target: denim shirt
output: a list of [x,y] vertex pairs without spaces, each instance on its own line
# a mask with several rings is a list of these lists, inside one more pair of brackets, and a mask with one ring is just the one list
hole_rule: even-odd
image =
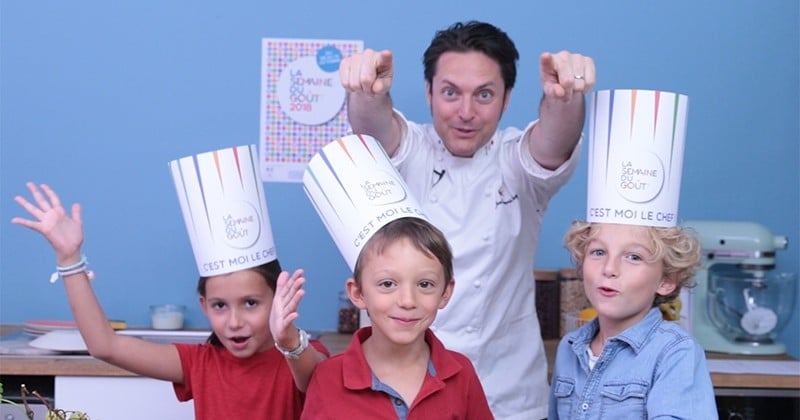
[[707,366],[704,351],[689,333],[676,324],[664,321],[660,311],[656,306],[638,323],[607,341],[593,370],[589,370],[587,349],[600,327],[597,319],[566,335],[559,344],[553,373],[549,409],[549,420],[559,419],[714,419],[718,418],[713,386]]

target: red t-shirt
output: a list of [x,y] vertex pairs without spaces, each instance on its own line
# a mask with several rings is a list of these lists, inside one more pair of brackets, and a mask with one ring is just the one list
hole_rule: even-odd
[[[288,364],[281,353],[274,347],[244,359],[233,356],[227,349],[206,344],[186,344],[176,343],[184,374],[184,384],[172,384],[179,401],[194,400],[195,419],[270,419],[283,420],[299,418],[303,405],[304,395],[296,387]],[[311,345],[326,355],[330,354],[322,343],[316,340],[311,340]]]
[[[404,403],[385,392],[373,388],[373,374],[364,356],[362,344],[372,333],[371,327],[365,327],[357,331],[345,352],[330,358],[317,365],[308,388],[302,419],[398,419],[398,411],[394,405]],[[430,348],[430,358],[435,376],[433,376],[430,367],[415,401],[408,407],[406,419],[467,419],[484,420],[493,418],[482,387],[473,366],[468,358],[460,353],[447,350],[429,329],[424,337]]]

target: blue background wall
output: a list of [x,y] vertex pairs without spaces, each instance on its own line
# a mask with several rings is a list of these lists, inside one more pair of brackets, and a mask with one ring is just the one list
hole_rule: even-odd
[[[264,37],[362,39],[369,48],[393,48],[397,75],[392,93],[397,106],[413,119],[428,120],[420,57],[435,31],[459,19],[489,20],[510,33],[521,53],[518,84],[503,123],[520,126],[536,116],[540,90],[537,56],[543,51],[574,50],[594,57],[599,72],[597,88],[646,88],[678,91],[691,97],[681,205],[681,219],[753,220],[790,239],[790,249],[778,253],[778,269],[800,271],[800,195],[799,16],[797,0],[774,1],[765,6],[756,1],[588,2],[538,2],[522,12],[517,1],[334,2],[200,1],[140,2],[2,0],[0,15],[0,107],[0,323],[70,318],[62,286],[46,282],[55,265],[52,252],[42,238],[8,221],[24,212],[12,201],[28,180],[53,184],[66,203],[82,202],[86,229],[85,252],[98,276],[95,288],[109,316],[140,326],[148,323],[148,305],[165,301],[188,304],[190,327],[207,326],[195,301],[196,268],[167,165],[171,159],[223,147],[259,142],[260,41]],[[265,184],[279,257],[286,268],[305,267],[309,282],[299,324],[310,329],[335,329],[338,291],[349,273],[345,264],[298,184]],[[571,265],[560,241],[571,220],[585,217],[586,157],[579,171],[552,203],[544,224],[536,267],[555,268]],[[800,355],[797,310],[782,337],[794,356]]]

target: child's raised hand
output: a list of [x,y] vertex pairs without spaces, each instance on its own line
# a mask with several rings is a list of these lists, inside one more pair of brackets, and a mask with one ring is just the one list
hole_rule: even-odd
[[20,217],[16,217],[11,220],[12,223],[24,226],[41,234],[45,237],[54,249],[59,265],[70,265],[81,259],[80,248],[83,241],[83,233],[80,204],[72,204],[71,216],[68,216],[60,201],[58,195],[48,186],[42,183],[41,190],[32,181],[26,184],[31,193],[34,203],[30,202],[21,196],[17,196],[13,199],[30,214],[36,220],[31,220]]
[[274,341],[284,348],[295,348],[297,344],[297,333],[293,321],[299,317],[297,310],[305,292],[302,288],[305,282],[302,269],[298,269],[290,277],[287,271],[282,272],[278,278],[270,316],[270,328]]

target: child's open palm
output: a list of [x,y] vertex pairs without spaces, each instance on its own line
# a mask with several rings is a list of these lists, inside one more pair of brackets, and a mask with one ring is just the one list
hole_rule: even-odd
[[[282,345],[294,341],[296,345],[297,335],[296,328],[293,321],[299,317],[297,310],[305,292],[302,287],[305,282],[302,269],[298,269],[291,276],[285,271],[280,274],[278,278],[270,318],[270,328],[274,341]],[[294,344],[283,348],[295,348]]]
[[76,203],[72,205],[72,215],[68,216],[59,199],[58,195],[46,184],[41,184],[40,189],[32,181],[26,184],[32,195],[34,203],[30,202],[22,196],[17,196],[13,199],[32,216],[34,220],[16,217],[11,220],[12,223],[24,226],[41,234],[46,238],[56,252],[57,260],[60,265],[67,265],[75,263],[80,257],[80,247],[83,241],[83,234],[80,205]]

